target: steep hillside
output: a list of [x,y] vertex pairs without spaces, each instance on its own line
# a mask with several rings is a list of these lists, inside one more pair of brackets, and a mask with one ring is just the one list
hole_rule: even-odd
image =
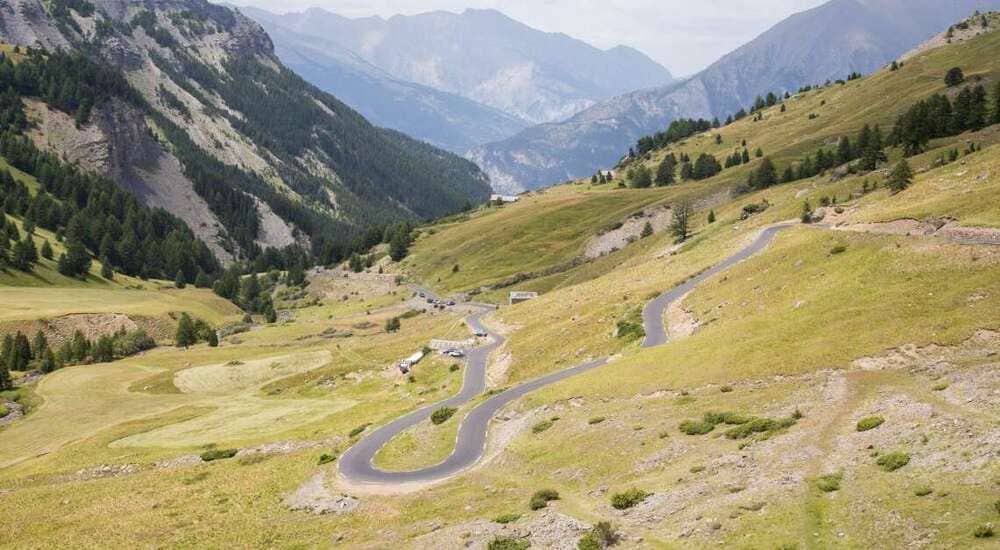
[[615,164],[638,137],[665,129],[673,119],[684,118],[724,119],[742,108],[749,108],[757,96],[794,91],[803,86],[844,78],[855,72],[867,74],[883,66],[975,9],[986,10],[1000,8],[997,0],[958,0],[954,2],[885,0],[835,0],[789,18],[683,83],[630,93],[600,103],[563,122],[532,127],[504,141],[477,148],[468,155],[490,174],[495,186],[531,189],[589,175]]
[[37,145],[79,163],[83,168],[112,176],[148,204],[176,213],[223,258],[254,255],[258,248],[296,243],[342,252],[363,226],[435,217],[483,200],[490,191],[485,177],[471,163],[392,131],[378,129],[333,97],[314,88],[279,63],[268,36],[256,24],[236,12],[198,0],[166,0],[144,3],[110,0],[76,2],[19,0],[0,6],[0,42],[38,49],[82,52],[89,60],[120,70],[136,93],[126,90],[92,104],[93,116],[82,116],[76,125],[67,115],[77,115],[77,108],[54,105],[50,98],[26,98],[30,118],[35,121],[29,133]]
[[602,99],[636,89],[667,84],[671,79],[669,72],[639,52],[623,47],[603,51],[561,34],[543,33],[515,21],[494,10],[467,10],[460,14],[435,12],[412,16],[377,17],[350,19],[315,8],[305,12],[270,16],[270,20],[303,36],[336,43],[398,79],[419,84],[462,96],[532,123],[540,123],[564,119]]
[[394,129],[416,138],[459,154],[475,146],[504,139],[527,127],[530,123],[456,94],[441,91],[428,86],[397,79],[330,39],[296,32],[281,26],[282,17],[263,10],[244,7],[241,11],[261,24],[275,44],[275,52],[283,64],[319,88],[333,95],[359,112],[376,125]]

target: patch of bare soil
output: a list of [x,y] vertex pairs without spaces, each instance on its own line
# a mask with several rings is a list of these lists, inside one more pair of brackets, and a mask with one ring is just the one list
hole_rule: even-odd
[[0,418],[0,427],[11,424],[18,419],[24,417],[23,406],[16,402],[0,400],[0,403],[9,411],[6,415]]
[[413,293],[409,288],[395,284],[395,276],[389,274],[367,273],[353,273],[345,270],[335,269],[319,269],[309,272],[310,286],[310,291],[318,294],[328,301],[336,303],[344,303],[364,301],[395,291],[400,297],[408,296]]
[[828,216],[823,223],[836,230],[845,231],[908,236],[934,236],[958,243],[992,245],[1000,245],[1000,229],[961,226],[954,222],[944,219],[917,220],[913,219],[904,219],[887,222],[839,225]]
[[652,227],[654,234],[661,232],[669,227],[672,217],[672,211],[667,207],[658,207],[630,217],[618,228],[592,238],[585,248],[585,258],[594,259],[621,249],[640,238],[641,234],[647,223]]
[[333,494],[326,488],[326,475],[322,471],[316,474],[294,492],[285,498],[284,505],[294,511],[307,511],[316,515],[335,514],[342,514],[354,511],[360,504],[360,500],[344,494]]
[[700,321],[694,316],[693,312],[683,307],[683,303],[689,295],[685,295],[671,304],[666,311],[666,326],[669,337],[671,341],[681,340],[694,334],[702,325]]
[[506,524],[499,524],[491,521],[481,520],[435,529],[436,525],[431,525],[432,532],[417,538],[414,542],[414,548],[466,548],[476,550],[486,550],[493,539],[499,537],[521,539],[529,542],[531,548],[540,548],[556,550],[572,550],[576,548],[577,541],[592,527],[586,523],[551,509],[546,509],[540,512],[528,514],[516,521]]
[[963,29],[956,27],[952,27],[952,35],[949,39],[947,30],[934,36],[899,58],[904,62],[921,55],[933,49],[945,46],[945,45],[962,43],[972,39],[986,32],[992,32],[993,26],[983,30],[977,18],[972,18],[967,29]]
[[11,333],[19,331],[31,337],[38,331],[43,331],[52,347],[57,347],[66,341],[70,341],[78,330],[90,340],[95,340],[101,336],[112,334],[121,330],[133,331],[139,328],[143,329],[157,340],[170,339],[175,326],[170,320],[137,316],[133,317],[115,313],[104,314],[71,314],[49,319],[7,322],[0,324],[0,334]]

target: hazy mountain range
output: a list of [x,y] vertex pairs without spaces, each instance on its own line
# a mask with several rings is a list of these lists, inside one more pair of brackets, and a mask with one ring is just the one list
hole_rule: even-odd
[[844,77],[854,71],[870,73],[976,9],[986,10],[1000,8],[1000,0],[833,0],[823,5],[787,18],[751,42],[724,57],[700,73],[680,83],[637,91],[603,101],[564,121],[531,127],[508,139],[475,149],[469,156],[489,173],[494,187],[510,191],[534,188],[592,174],[599,168],[613,166],[638,138],[664,128],[678,117],[724,118],[742,107],[749,107],[757,95],[773,91],[797,90],[800,86]]
[[253,8],[239,9],[262,24],[274,40],[278,57],[312,83],[337,96],[377,123],[456,151],[509,136],[533,124],[563,120],[603,100],[633,90],[666,84],[673,81],[669,71],[634,49],[623,47],[602,50],[565,35],[538,31],[493,10],[467,10],[462,13],[434,12],[419,15],[350,19],[318,8],[280,15]]

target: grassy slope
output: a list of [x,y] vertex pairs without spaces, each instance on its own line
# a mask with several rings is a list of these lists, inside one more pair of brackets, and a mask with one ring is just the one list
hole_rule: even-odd
[[[994,519],[996,465],[974,466],[979,448],[965,449],[996,418],[955,393],[949,402],[932,391],[933,372],[848,372],[842,389],[828,368],[846,368],[853,359],[905,343],[958,343],[978,327],[994,327],[1000,304],[1000,252],[920,238],[886,237],[797,228],[781,235],[767,252],[708,282],[684,302],[708,326],[687,340],[646,352],[610,336],[616,320],[629,316],[648,299],[744,245],[761,226],[798,216],[803,200],[835,195],[843,202],[864,180],[816,178],[755,193],[716,207],[719,221],[709,226],[698,212],[695,236],[676,256],[665,255],[671,238],[661,234],[563,274],[524,283],[549,292],[538,300],[500,311],[499,318],[512,330],[510,381],[578,364],[584,357],[622,352],[610,366],[544,390],[515,405],[515,413],[547,407],[537,418],[559,415],[562,419],[544,433],[521,432],[496,462],[418,494],[364,498],[362,513],[317,517],[284,509],[281,498],[316,473],[317,448],[248,465],[233,461],[89,481],[58,482],[60,475],[100,463],[148,463],[180,452],[162,448],[108,447],[113,442],[168,426],[200,421],[238,400],[177,394],[170,380],[185,367],[327,349],[334,360],[319,369],[269,382],[250,397],[278,401],[315,400],[331,408],[348,399],[359,405],[303,424],[292,421],[218,443],[236,444],[342,435],[354,426],[386,419],[457,390],[458,379],[443,362],[422,366],[413,384],[385,375],[384,366],[433,336],[462,334],[457,317],[441,314],[408,320],[398,335],[381,334],[378,314],[369,318],[376,326],[339,341],[316,337],[327,328],[351,329],[359,319],[331,319],[329,306],[300,311],[295,322],[241,335],[244,344],[182,351],[166,350],[101,370],[69,369],[52,378],[48,404],[35,415],[73,412],[79,392],[55,392],[84,382],[97,385],[78,407],[97,411],[78,440],[40,458],[0,471],[0,486],[20,489],[0,498],[0,512],[14,528],[11,542],[35,545],[70,539],[82,546],[121,545],[310,547],[328,545],[333,535],[356,547],[415,546],[414,538],[460,523],[513,511],[528,514],[527,500],[538,487],[556,487],[563,498],[552,507],[585,520],[613,519],[651,547],[775,547],[796,543],[819,548],[896,547],[923,533],[931,546],[977,547],[972,528]],[[710,181],[645,192],[593,190],[584,185],[557,188],[510,207],[445,227],[417,242],[409,268],[424,280],[449,290],[471,288],[518,272],[562,264],[579,254],[588,236],[650,202],[708,194],[743,177],[736,169]],[[791,112],[785,138],[771,138],[768,122],[733,124],[727,144],[743,135],[782,162],[856,127],[836,120],[866,106],[851,90],[877,103],[891,91],[914,100],[939,88],[942,71],[959,56],[968,73],[995,62],[998,33],[912,61],[902,71],[808,94]],[[881,190],[847,203],[855,221],[881,221],[903,216],[951,215],[968,224],[998,226],[995,168],[1000,165],[1000,146],[992,146],[958,164],[920,174],[912,188],[894,197]],[[799,407],[806,415],[793,429],[747,447],[715,435],[691,439],[677,432],[677,423],[712,409],[781,417]],[[914,453],[915,463],[892,475],[879,470],[853,424],[889,395],[906,395],[920,405],[888,408],[884,433],[914,425],[912,436],[886,437],[877,450],[903,448]],[[417,431],[387,447],[383,463],[406,468],[438,460],[456,422]],[[608,507],[608,494],[634,486],[657,492],[661,516],[645,523],[643,509],[625,516]],[[815,490],[815,475],[846,469],[842,492],[826,495]],[[43,442],[45,432],[8,429],[3,435],[16,448]],[[742,205],[767,199],[773,207],[747,221],[737,220]],[[829,100],[817,126],[804,118],[824,98]],[[982,365],[968,358],[956,363],[952,377]],[[715,144],[704,136],[683,146],[687,152]],[[895,78],[905,78],[924,87],[910,95]],[[914,497],[916,486],[934,485],[934,497]],[[62,418],[54,414],[36,425],[52,431]],[[58,520],[37,521],[41,512],[59,510]],[[929,164],[936,150],[913,161],[918,169]],[[936,416],[906,417],[930,405]],[[429,436],[432,444],[416,450],[413,439]],[[932,465],[934,457],[948,461],[947,473]],[[974,138],[994,144],[995,129]],[[987,385],[988,369],[969,379]],[[735,392],[721,393],[720,384],[733,384]]]

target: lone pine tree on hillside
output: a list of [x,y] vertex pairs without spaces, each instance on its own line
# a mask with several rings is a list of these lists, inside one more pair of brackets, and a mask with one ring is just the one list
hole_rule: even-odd
[[186,348],[197,343],[197,332],[194,323],[191,318],[187,313],[182,313],[179,322],[175,338],[175,343],[177,347],[182,347]]
[[677,242],[683,242],[687,240],[690,235],[690,217],[692,209],[690,203],[683,201],[675,206],[673,210],[673,217],[670,228],[672,235],[676,238]]
[[893,193],[897,193],[906,189],[912,182],[913,173],[911,168],[907,161],[903,159],[896,165],[890,174],[886,183],[888,187]]
[[964,71],[959,67],[954,67],[948,71],[945,77],[945,84],[949,87],[954,87],[962,84],[965,80]]

